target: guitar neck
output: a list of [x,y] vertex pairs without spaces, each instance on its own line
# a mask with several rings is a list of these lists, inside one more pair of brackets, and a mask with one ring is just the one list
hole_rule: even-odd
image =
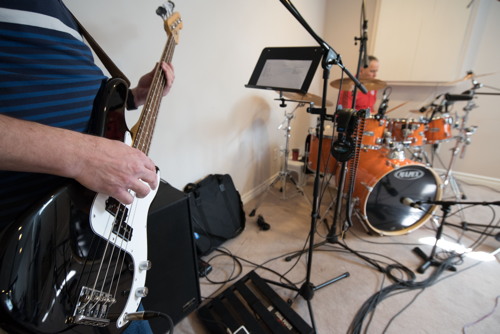
[[169,36],[165,47],[158,63],[155,68],[151,85],[140,117],[138,129],[133,142],[133,146],[148,155],[153,135],[153,131],[155,127],[166,82],[165,76],[161,67],[161,62],[171,63],[176,44],[178,44],[178,31],[182,26],[182,22],[178,13],[174,13],[169,19],[165,21],[165,29]]

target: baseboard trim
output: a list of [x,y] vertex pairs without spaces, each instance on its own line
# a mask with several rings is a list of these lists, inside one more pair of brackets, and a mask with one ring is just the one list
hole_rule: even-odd
[[[485,186],[493,189],[500,192],[500,179],[479,175],[454,171],[452,174],[457,180],[465,182],[469,184],[476,185]],[[438,174],[443,175],[447,172],[443,169],[435,169]]]
[[279,174],[279,172],[278,172],[259,185],[255,187],[241,196],[241,197],[243,204],[247,203],[258,196],[259,195],[264,192],[271,183]]
[[[469,184],[483,186],[491,188],[497,191],[500,191],[500,179],[479,175],[454,171],[453,175],[457,180],[465,182]],[[266,190],[268,185],[278,176],[278,172],[259,185],[242,195],[242,202],[245,204],[255,198]],[[443,169],[435,169],[436,173],[440,175],[444,175],[447,171]]]

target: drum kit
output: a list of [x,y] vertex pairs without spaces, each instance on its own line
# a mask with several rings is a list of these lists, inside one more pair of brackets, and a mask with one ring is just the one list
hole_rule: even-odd
[[[466,126],[467,117],[462,118],[462,125],[455,124],[453,117],[448,112],[445,96],[444,102],[438,105],[433,104],[420,110],[409,110],[419,116],[415,118],[389,118],[384,114],[372,114],[368,117],[359,121],[362,132],[359,148],[359,158],[355,172],[354,188],[352,192],[352,208],[367,232],[373,231],[381,235],[401,235],[415,230],[432,218],[436,207],[429,204],[416,208],[407,204],[403,199],[437,201],[441,200],[446,185],[450,180],[457,198],[459,189],[452,176],[453,156],[444,177],[438,175],[427,157],[426,151],[443,143],[456,139],[455,151],[463,150],[465,142],[470,143],[470,136],[475,128]],[[320,170],[322,174],[332,174],[339,184],[340,165],[330,153],[333,136],[323,134],[323,152],[318,152],[318,138],[313,129],[309,143],[309,150],[306,154],[306,166],[311,171],[317,171],[317,162],[318,153],[322,156]],[[378,90],[385,87],[385,82],[373,79],[365,79],[361,82],[370,90]],[[353,85],[345,81],[340,85],[338,80],[331,83],[333,87],[349,90]],[[467,114],[470,107],[463,108]],[[453,136],[454,129],[459,134]]]

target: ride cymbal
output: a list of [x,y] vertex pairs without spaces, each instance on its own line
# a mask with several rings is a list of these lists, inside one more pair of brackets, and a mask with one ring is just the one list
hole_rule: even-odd
[[[378,90],[386,87],[387,86],[386,82],[376,79],[359,79],[360,82],[365,86],[368,91],[374,90]],[[330,83],[331,86],[335,88],[340,89],[344,91],[349,91],[353,90],[354,86],[354,82],[350,79],[338,79],[331,82]]]
[[[321,97],[314,94],[308,93],[304,94],[295,92],[282,92],[283,96],[291,100],[298,101],[312,102],[316,105],[321,105],[322,103],[322,99]],[[333,106],[333,104],[331,101],[327,100],[326,102],[326,106]]]

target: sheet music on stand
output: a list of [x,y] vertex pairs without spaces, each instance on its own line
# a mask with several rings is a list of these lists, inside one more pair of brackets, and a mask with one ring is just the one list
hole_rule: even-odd
[[321,47],[265,47],[262,51],[260,56],[248,83],[245,87],[250,88],[265,89],[269,90],[297,92],[305,94],[308,90],[323,54]]

